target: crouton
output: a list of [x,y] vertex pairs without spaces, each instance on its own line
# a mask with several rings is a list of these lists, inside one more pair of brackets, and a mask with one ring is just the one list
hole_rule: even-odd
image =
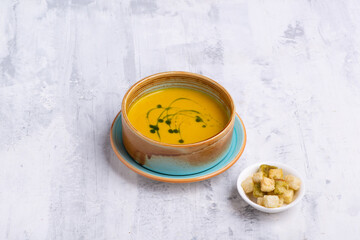
[[258,197],[257,200],[257,204],[262,205],[260,206],[264,206],[264,198],[262,197]]
[[279,196],[279,203],[278,207],[281,207],[282,206],[284,202],[284,198],[281,196]]
[[251,176],[247,178],[241,183],[241,185],[245,193],[249,193],[253,191],[254,184],[252,180],[252,177]]
[[265,195],[264,198],[264,206],[268,208],[275,208],[279,206],[280,201],[278,196],[274,195]]
[[272,179],[265,177],[261,180],[261,191],[264,192],[270,192],[274,190],[275,188],[275,181]]
[[284,178],[285,180],[291,189],[292,188],[294,190],[298,190],[300,188],[301,184],[301,180],[298,178],[292,175],[288,175]]
[[269,175],[269,170],[272,169],[277,169],[277,167],[264,164],[263,164],[259,167],[259,171],[262,172],[263,172],[264,177],[268,177]]
[[283,193],[282,197],[284,200],[284,202],[288,204],[292,202],[293,200],[294,195],[294,191],[293,189],[289,189],[287,190]]
[[275,185],[274,194],[279,195],[283,194],[285,191],[289,189],[288,185],[285,180],[280,179],[276,179],[275,181]]
[[264,194],[261,190],[261,184],[259,183],[255,183],[254,185],[253,192],[253,196],[256,198],[265,196],[264,195]]
[[263,172],[257,172],[254,174],[253,175],[252,179],[254,183],[258,183],[262,180],[263,176]]
[[276,179],[282,179],[283,177],[283,170],[281,169],[269,169],[269,178]]

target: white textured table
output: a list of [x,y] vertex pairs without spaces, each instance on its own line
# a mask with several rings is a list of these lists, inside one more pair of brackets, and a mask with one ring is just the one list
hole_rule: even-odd
[[[360,233],[360,146],[360,4],[359,0],[339,1],[152,1],[144,0],[124,1],[61,0],[55,1],[0,1],[0,239],[180,239],[357,239]],[[169,70],[180,70],[200,73],[215,79],[228,89],[236,102],[237,110],[247,127],[248,139],[244,154],[232,168],[213,179],[191,184],[171,184],[152,181],[129,171],[113,154],[109,141],[109,130],[112,120],[120,109],[122,97],[129,86],[146,75]],[[239,198],[235,185],[237,176],[244,167],[260,161],[278,161],[295,167],[306,176],[307,193],[301,204],[288,212],[270,215],[256,211]]]

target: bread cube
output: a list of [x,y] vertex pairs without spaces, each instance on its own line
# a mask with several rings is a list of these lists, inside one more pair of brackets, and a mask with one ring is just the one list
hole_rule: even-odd
[[292,202],[293,200],[294,195],[294,191],[293,189],[290,189],[286,190],[282,196],[282,199],[283,197],[285,203],[288,204]]
[[282,206],[284,202],[284,198],[281,196],[279,196],[279,203],[278,207],[281,207]]
[[263,172],[264,176],[264,177],[268,177],[269,173],[269,170],[272,169],[277,169],[277,167],[269,165],[263,164],[259,167],[259,171],[262,172]]
[[276,179],[282,179],[283,177],[283,170],[281,169],[269,169],[269,178]]
[[258,199],[257,197],[257,204],[263,206],[264,206],[264,198],[263,197],[259,197]]
[[265,177],[261,180],[261,191],[264,192],[270,192],[274,190],[275,188],[275,180]]
[[261,190],[261,184],[259,183],[254,183],[253,192],[253,196],[256,198],[265,196],[264,195],[264,194]]
[[288,176],[284,176],[286,177],[284,178],[287,183],[288,183],[289,187],[295,190],[298,190],[300,188],[301,184],[301,180],[298,178],[292,175],[286,175]]
[[274,195],[265,195],[264,198],[264,206],[268,208],[275,208],[279,206],[280,201],[278,196]]
[[275,185],[274,194],[276,195],[280,195],[284,193],[285,191],[289,189],[288,185],[285,180],[280,179],[276,179],[275,181]]
[[247,178],[241,183],[241,185],[245,193],[249,193],[253,191],[254,184],[252,180],[252,177],[251,176]]
[[261,182],[261,181],[263,177],[263,172],[257,172],[254,174],[253,175],[252,179],[254,183],[258,183]]

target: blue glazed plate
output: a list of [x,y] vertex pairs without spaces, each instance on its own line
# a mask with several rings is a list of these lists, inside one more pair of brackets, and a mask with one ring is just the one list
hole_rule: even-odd
[[170,175],[156,172],[148,169],[142,166],[135,161],[127,152],[123,144],[122,139],[121,111],[119,112],[112,124],[110,137],[112,147],[115,153],[120,160],[129,168],[135,172],[141,175],[154,180],[165,182],[183,183],[200,181],[211,178],[225,171],[231,167],[239,158],[243,152],[245,147],[246,141],[246,133],[244,125],[240,117],[236,114],[233,134],[230,148],[228,152],[218,164],[204,171],[193,174],[183,175]]

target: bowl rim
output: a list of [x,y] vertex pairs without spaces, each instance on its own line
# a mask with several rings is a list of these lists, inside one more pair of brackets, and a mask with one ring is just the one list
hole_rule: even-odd
[[[239,175],[237,179],[237,189],[240,195],[244,201],[256,209],[263,212],[270,213],[277,213],[285,211],[293,207],[299,203],[304,196],[306,191],[305,183],[303,175],[298,172],[297,170],[290,166],[282,163],[276,162],[262,162],[254,164],[253,164],[243,169]],[[259,205],[251,200],[246,194],[241,186],[241,182],[249,176],[243,176],[245,172],[253,168],[258,167],[263,164],[266,164],[276,166],[283,169],[285,171],[291,172],[291,174],[301,179],[301,187],[300,187],[298,195],[294,201],[287,205],[276,208],[267,208],[263,206]]]
[[[125,94],[122,101],[121,108],[123,118],[126,123],[132,132],[149,142],[153,144],[158,145],[174,148],[180,148],[180,149],[200,146],[205,143],[213,140],[218,138],[222,138],[224,134],[231,130],[231,128],[235,120],[236,111],[234,102],[231,96],[228,92],[222,85],[215,81],[203,75],[189,72],[181,71],[168,71],[166,72],[162,72],[150,75],[138,81],[129,88]],[[136,87],[144,82],[161,77],[172,77],[170,76],[177,77],[182,76],[195,78],[199,78],[203,80],[207,81],[217,86],[230,100],[230,110],[231,112],[228,123],[226,125],[221,131],[214,135],[208,138],[198,142],[185,144],[172,144],[160,142],[152,139],[144,135],[140,132],[133,126],[128,118],[126,110],[127,110],[126,105],[126,101],[128,96],[133,92]]]
[[216,171],[204,176],[197,177],[185,179],[176,179],[157,176],[152,175],[142,171],[134,167],[125,160],[119,153],[116,148],[113,133],[113,128],[118,117],[122,112],[121,109],[114,119],[111,126],[110,131],[110,142],[113,150],[118,159],[127,167],[136,173],[150,179],[163,182],[174,183],[186,183],[202,181],[216,176],[224,172],[229,169],[229,168],[235,164],[242,154],[245,148],[247,140],[247,136],[245,126],[242,120],[238,114],[236,112],[236,116],[239,118],[244,134],[244,139],[240,150],[238,153],[231,162],[230,162],[224,167]]

